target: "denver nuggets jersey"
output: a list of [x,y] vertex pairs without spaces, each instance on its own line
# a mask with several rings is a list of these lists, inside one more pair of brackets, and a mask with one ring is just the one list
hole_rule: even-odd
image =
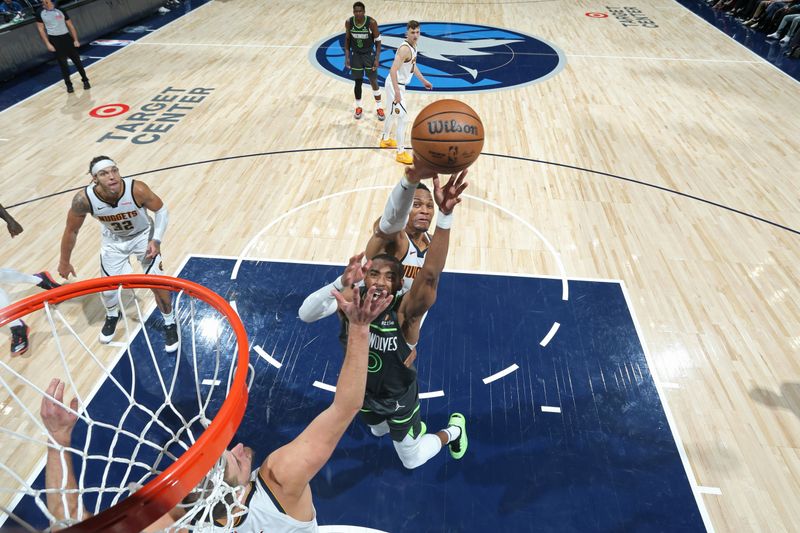
[[416,48],[406,41],[404,41],[398,49],[398,53],[403,46],[407,46],[411,52],[411,59],[405,61],[398,69],[397,74],[398,84],[405,85],[411,80],[416,62],[417,53]]
[[120,238],[132,237],[150,229],[151,223],[145,208],[136,204],[132,193],[134,180],[130,178],[122,178],[123,194],[115,204],[110,204],[100,199],[94,191],[94,185],[87,186],[85,192],[90,204],[92,216],[103,224],[103,235]]
[[[424,250],[420,250],[405,231],[404,233],[409,244],[407,251],[401,262],[404,268],[404,274],[402,292],[408,292],[416,276],[423,265],[427,248]],[[426,232],[423,237],[430,243],[430,237]]]
[[[401,407],[409,405],[416,397],[416,370],[406,367],[403,363],[411,352],[411,348],[405,340],[402,333],[397,315],[403,296],[396,295],[391,305],[370,324],[369,333],[369,361],[365,397],[363,408],[381,415],[392,415]],[[339,338],[346,350],[349,323],[344,317]],[[362,293],[367,290],[362,286]]]
[[297,520],[285,514],[277,501],[260,475],[257,469],[251,475],[250,482],[252,486],[245,503],[248,508],[248,513],[238,520],[233,529],[234,533],[317,533],[319,530],[316,518],[307,522]]

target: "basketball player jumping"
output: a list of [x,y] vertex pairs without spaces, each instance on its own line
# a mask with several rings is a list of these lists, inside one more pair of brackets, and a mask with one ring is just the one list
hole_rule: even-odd
[[[434,212],[434,201],[430,190],[420,181],[414,189],[405,177],[395,187],[391,193],[384,211],[384,216],[375,221],[372,234],[365,248],[365,258],[371,259],[380,254],[387,253],[399,259],[404,267],[402,292],[407,292],[424,263],[431,238],[428,233]],[[305,322],[310,323],[331,315],[337,311],[336,301],[327,293],[317,291],[308,297],[299,308],[298,316]],[[389,221],[409,211],[404,231],[396,230],[396,225]],[[405,361],[406,366],[410,366],[416,358],[417,352],[414,348]],[[414,167],[406,167],[406,173],[412,172]],[[341,277],[335,282],[341,287]]]
[[[434,196],[440,210],[436,231],[431,240],[424,263],[407,293],[402,293],[403,266],[395,256],[388,254],[377,255],[363,267],[352,259],[341,278],[311,295],[303,305],[309,304],[311,313],[326,305],[321,294],[343,289],[346,299],[374,287],[389,290],[396,298],[387,312],[371,324],[370,341],[371,371],[368,375],[367,388],[361,415],[373,434],[379,437],[389,433],[402,463],[410,469],[420,466],[438,453],[443,447],[448,446],[453,457],[459,459],[466,453],[467,441],[464,416],[459,413],[451,415],[448,427],[432,435],[426,435],[421,418],[416,370],[403,364],[418,342],[422,318],[435,301],[439,277],[444,267],[449,246],[449,236],[453,210],[461,200],[460,195],[466,187],[466,170],[451,178],[445,187],[440,187],[438,177],[430,170],[414,165],[391,195],[380,224],[380,231],[388,236],[399,232],[407,219],[416,186],[422,178],[434,176]],[[341,339],[346,341],[348,334],[347,317],[342,317]],[[353,288],[363,280],[364,288]]]
[[[392,296],[374,285],[361,297],[348,302],[337,291],[334,295],[340,310],[349,322],[349,337],[332,404],[314,419],[298,437],[270,454],[257,470],[251,471],[254,451],[240,443],[223,455],[225,462],[224,480],[228,485],[246,487],[240,496],[247,506],[247,512],[236,520],[235,529],[238,533],[254,533],[265,531],[272,533],[316,533],[318,528],[309,482],[329,459],[343,434],[360,408],[364,397],[368,362],[369,324],[391,304]],[[47,390],[48,397],[41,399],[41,416],[54,444],[48,447],[45,482],[48,489],[78,489],[70,453],[62,462],[60,450],[70,446],[72,431],[77,421],[77,401],[73,399],[68,410],[63,407],[63,382],[53,378]],[[47,498],[48,511],[58,520],[77,516],[79,501],[77,491],[66,492],[63,500],[55,490]],[[177,507],[144,531],[159,531],[174,522],[180,515]],[[218,527],[227,525],[229,502],[221,502],[211,512]],[[351,263],[359,263],[362,256],[351,257]]]
[[381,50],[381,38],[377,22],[372,18],[365,15],[365,6],[361,1],[353,3],[353,16],[345,21],[345,68],[350,69],[355,85],[354,91],[355,97],[355,119],[360,119],[363,112],[361,101],[363,77],[366,72],[372,89],[377,108],[376,112],[379,120],[385,120],[385,115],[381,102],[381,94],[377,79],[377,72]]
[[[61,286],[45,271],[31,275],[5,268],[0,268],[0,282],[27,284],[35,285],[46,290],[52,289]],[[9,328],[12,334],[10,351],[12,358],[23,354],[29,349],[28,327],[22,320],[18,319],[9,323]],[[0,204],[0,218],[6,222],[9,233],[12,238],[23,232],[22,226]],[[10,302],[8,294],[0,287],[0,308],[7,306]]]
[[[405,97],[405,85],[410,82],[412,74],[416,75],[426,88],[430,90],[433,86],[422,74],[416,64],[417,46],[421,31],[419,22],[412,20],[407,23],[406,39],[398,48],[387,79],[385,84],[387,96],[387,102],[391,102],[391,106],[389,116],[385,123],[380,143],[381,148],[396,147],[396,161],[409,165],[413,163],[412,155],[406,152],[404,148],[406,126],[409,120],[409,115]],[[397,122],[396,137],[392,137],[395,121]]]
[[[61,255],[58,268],[59,274],[66,280],[70,274],[76,275],[74,268],[70,263],[71,255],[76,243],[78,233],[87,215],[91,215],[103,225],[100,265],[102,276],[111,276],[131,273],[130,255],[136,256],[146,274],[163,275],[160,246],[168,224],[168,212],[162,201],[144,182],[121,177],[116,163],[106,156],[97,156],[90,162],[90,172],[93,182],[75,195],[68,213],[66,225],[61,244]],[[179,340],[169,291],[153,289],[155,300],[164,320],[165,348],[167,352],[177,351]],[[113,339],[119,317],[119,306],[117,290],[102,293],[106,311],[105,322],[98,340],[105,345]],[[147,210],[154,212],[154,221],[147,215]]]

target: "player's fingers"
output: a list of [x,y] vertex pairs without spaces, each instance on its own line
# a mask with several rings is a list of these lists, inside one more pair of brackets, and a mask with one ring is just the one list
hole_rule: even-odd
[[70,403],[70,407],[73,411],[77,412],[78,406],[78,401],[77,397],[73,397]]

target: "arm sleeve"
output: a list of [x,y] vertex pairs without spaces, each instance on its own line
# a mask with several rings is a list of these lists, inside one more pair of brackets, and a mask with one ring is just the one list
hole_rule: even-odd
[[331,295],[331,291],[335,289],[340,291],[342,288],[341,276],[333,282],[319,289],[307,297],[302,304],[298,312],[299,319],[307,323],[311,323],[331,315],[335,313],[337,309],[337,303],[335,298]]
[[162,240],[168,225],[168,219],[169,221],[168,212],[166,206],[164,206],[154,213],[155,217],[154,222],[154,231],[152,239],[161,242]]
[[404,176],[391,192],[384,211],[379,223],[379,228],[383,233],[390,234],[401,231],[406,225],[412,206],[417,184],[409,182]]

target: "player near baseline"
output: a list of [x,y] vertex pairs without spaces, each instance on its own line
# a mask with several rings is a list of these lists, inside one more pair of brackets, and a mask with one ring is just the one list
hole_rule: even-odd
[[[45,271],[30,275],[12,269],[0,268],[0,282],[7,283],[31,284],[47,290],[61,286]],[[29,347],[29,341],[28,336],[29,328],[22,320],[18,319],[11,322],[9,326],[12,335],[10,353],[12,357],[19,356],[25,353]],[[22,233],[24,229],[4,207],[0,204],[0,218],[6,222],[8,232],[12,238]],[[11,302],[8,294],[0,287],[0,308],[7,306]]]
[[[92,182],[73,197],[61,243],[61,254],[58,269],[60,275],[66,280],[70,274],[77,275],[70,261],[72,252],[76,244],[78,233],[88,214],[97,219],[102,225],[102,241],[100,257],[101,276],[111,276],[131,273],[130,256],[136,256],[146,274],[163,275],[160,247],[168,224],[168,211],[162,200],[142,181],[121,177],[117,164],[106,155],[93,158],[89,166]],[[157,305],[164,319],[165,349],[168,353],[177,351],[179,340],[172,305],[170,291],[153,288]],[[113,338],[119,317],[118,291],[105,291],[102,296],[106,310],[105,322],[98,338],[101,343],[108,344]],[[149,216],[147,210],[154,212],[154,221]]]
[[353,4],[353,16],[345,21],[345,43],[344,47],[345,61],[345,68],[350,69],[354,82],[355,109],[354,118],[360,119],[363,112],[361,101],[363,78],[366,72],[371,86],[376,104],[376,113],[380,121],[385,120],[385,114],[381,102],[381,93],[377,78],[381,48],[381,38],[377,23],[374,18],[365,15],[365,4],[359,1]]
[[[289,443],[270,453],[258,469],[251,471],[254,451],[240,443],[223,454],[225,465],[224,480],[231,486],[245,486],[240,498],[248,505],[248,512],[238,519],[235,528],[238,533],[268,531],[272,533],[313,533],[319,531],[309,482],[326,463],[361,406],[364,396],[368,363],[369,324],[391,304],[392,296],[376,286],[365,292],[363,297],[348,301],[338,292],[333,294],[350,325],[350,333],[333,400],[330,406],[312,420],[302,433]],[[48,489],[66,489],[67,510],[58,493],[48,494],[48,510],[58,520],[77,516],[79,495],[68,490],[77,488],[71,455],[68,451],[65,460],[61,461],[61,450],[70,446],[72,432],[77,420],[77,400],[73,399],[68,410],[63,405],[64,382],[53,378],[42,400],[40,414],[49,435],[45,482]],[[181,515],[177,507],[145,530],[157,531],[169,525]],[[220,503],[212,512],[217,526],[224,526],[227,520],[226,503]],[[350,260],[360,262],[361,255]]]
[[[438,176],[430,170],[415,164],[400,183],[411,199],[418,182],[424,177],[434,176],[434,195],[440,210],[436,230],[431,241],[424,264],[414,280],[408,293],[401,293],[403,270],[400,260],[389,254],[376,255],[368,264],[363,266],[352,258],[341,278],[311,295],[304,303],[310,314],[326,304],[322,295],[333,290],[343,290],[347,298],[376,286],[391,292],[395,298],[390,308],[370,325],[370,371],[361,415],[375,437],[390,434],[397,453],[405,467],[411,469],[419,467],[447,446],[454,458],[460,459],[467,450],[467,439],[464,416],[457,412],[450,416],[449,426],[433,435],[426,434],[420,414],[419,394],[416,369],[404,365],[405,361],[418,342],[422,318],[435,302],[440,274],[444,267],[449,246],[449,237],[454,208],[461,200],[460,196],[467,185],[465,171],[453,176],[444,187],[440,187]],[[401,198],[390,197],[384,217],[386,231],[399,231],[409,212],[397,209],[403,202]],[[345,316],[342,320],[341,340],[347,340],[348,324]],[[361,281],[365,282],[363,288],[355,287]]]
[[[398,48],[385,84],[387,96],[387,101],[391,106],[388,118],[385,122],[380,144],[381,148],[395,147],[397,152],[395,158],[398,162],[409,165],[413,163],[412,155],[405,151],[405,130],[409,120],[409,116],[405,93],[406,84],[410,82],[412,74],[417,76],[426,89],[432,89],[432,84],[423,76],[416,63],[417,51],[417,45],[421,32],[419,22],[412,20],[407,23],[406,38]],[[396,132],[396,137],[392,137],[395,122],[397,123]]]

